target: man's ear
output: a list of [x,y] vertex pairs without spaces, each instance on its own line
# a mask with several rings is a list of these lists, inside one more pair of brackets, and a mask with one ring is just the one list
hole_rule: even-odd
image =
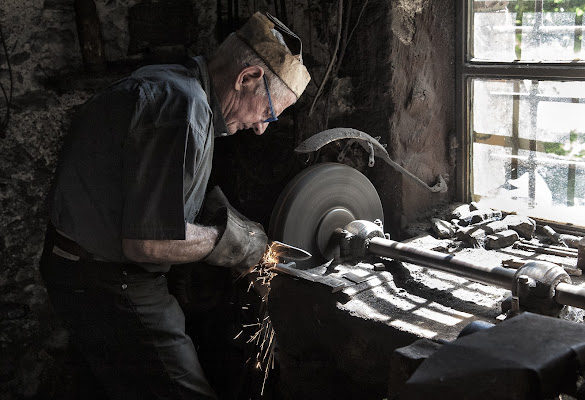
[[246,67],[242,69],[238,75],[235,87],[236,91],[240,90],[244,87],[255,87],[260,79],[262,79],[264,72],[263,68],[256,65],[246,66]]

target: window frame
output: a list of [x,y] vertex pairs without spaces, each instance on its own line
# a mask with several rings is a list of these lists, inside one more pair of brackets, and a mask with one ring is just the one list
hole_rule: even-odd
[[[456,78],[455,89],[456,130],[460,143],[460,149],[457,159],[458,164],[457,173],[457,190],[456,197],[459,201],[467,203],[472,201],[471,184],[472,164],[470,159],[472,146],[470,129],[471,125],[471,87],[473,78],[496,79],[566,80],[585,81],[585,62],[508,62],[472,61],[469,56],[471,45],[471,9],[470,5],[473,0],[456,0],[455,55],[455,74]],[[570,224],[558,224],[564,226]]]

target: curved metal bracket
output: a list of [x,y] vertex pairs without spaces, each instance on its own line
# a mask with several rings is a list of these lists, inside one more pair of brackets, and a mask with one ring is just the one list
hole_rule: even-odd
[[386,163],[405,176],[431,192],[438,193],[444,193],[448,190],[447,185],[443,177],[439,174],[436,185],[430,186],[410,172],[391,159],[384,146],[374,138],[364,132],[351,128],[332,128],[318,133],[305,140],[294,151],[298,153],[308,153],[316,151],[328,144],[337,140],[346,139],[351,139],[359,143],[370,155],[368,164],[371,168],[374,164],[373,156],[383,159]]

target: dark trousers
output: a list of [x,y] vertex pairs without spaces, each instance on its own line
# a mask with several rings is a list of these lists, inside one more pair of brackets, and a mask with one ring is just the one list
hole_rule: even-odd
[[[201,364],[210,383],[221,400],[247,400],[251,399],[246,386],[248,368],[252,355],[253,345],[246,343],[248,338],[247,334],[237,335],[243,330],[242,309],[243,304],[238,297],[243,288],[232,278],[229,268],[212,266],[202,263],[173,266],[167,275],[169,282],[169,290],[180,302],[186,318],[186,330],[195,343]],[[256,317],[253,322],[257,322]]]
[[251,340],[260,329],[260,323],[265,316],[262,299],[256,291],[249,288],[249,279],[239,278],[228,268],[199,263],[173,266],[167,275],[169,283],[169,289],[180,302],[186,317],[186,330],[196,344],[200,362],[211,385],[215,389],[220,400],[246,400],[275,398],[268,395],[268,388],[260,395],[264,382],[264,370],[257,368],[256,357],[260,350],[257,340]]
[[175,298],[169,294],[165,275],[159,272],[148,272],[136,265],[79,260],[71,261],[52,253],[52,244],[47,240],[41,261],[40,269],[54,308],[71,334],[71,340],[88,363],[92,371],[101,383],[110,399],[216,399],[215,395],[203,373],[192,341],[185,331],[185,317]]

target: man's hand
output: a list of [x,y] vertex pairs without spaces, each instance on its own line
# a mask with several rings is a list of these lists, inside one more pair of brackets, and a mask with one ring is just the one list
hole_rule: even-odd
[[230,208],[224,207],[216,211],[216,223],[218,217],[225,221],[225,228],[218,243],[207,257],[202,260],[208,264],[229,267],[234,267],[244,274],[250,272],[253,268],[262,258],[266,250],[268,238],[260,225],[251,221],[245,221],[238,217]]
[[219,209],[226,207],[239,218],[242,220],[246,221],[249,219],[243,215],[237,210],[233,207],[219,186],[215,186],[206,196],[202,211],[203,219],[203,224],[209,224],[209,221],[215,216]]

